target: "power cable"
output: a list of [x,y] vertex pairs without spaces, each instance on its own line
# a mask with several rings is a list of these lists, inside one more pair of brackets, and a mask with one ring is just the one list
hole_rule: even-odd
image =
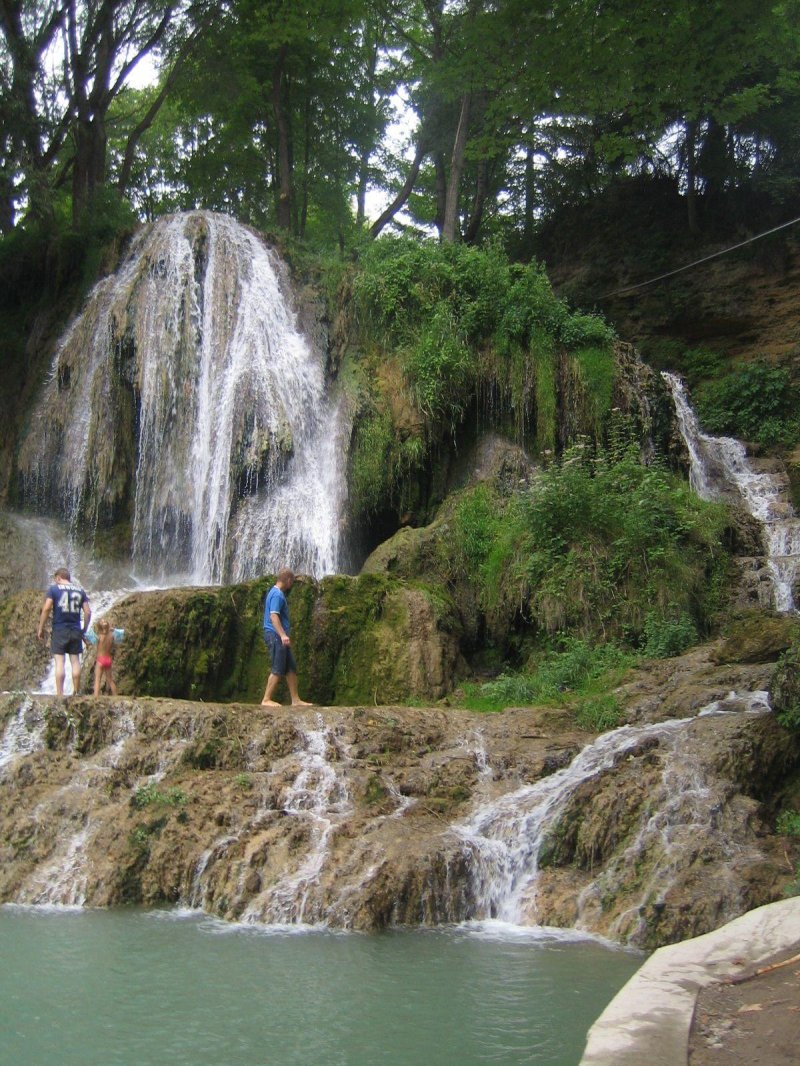
[[764,237],[796,224],[800,221],[800,217],[797,217],[727,248],[718,251],[675,269],[650,279],[644,282],[614,290],[598,298],[600,300],[604,300],[614,296],[630,293],[690,269],[698,265],[726,254],[732,251],[743,247]]

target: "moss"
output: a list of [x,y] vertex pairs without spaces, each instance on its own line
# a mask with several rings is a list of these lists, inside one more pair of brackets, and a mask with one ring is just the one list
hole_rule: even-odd
[[720,663],[737,662],[752,663],[775,662],[780,655],[793,645],[800,643],[800,621],[788,615],[769,615],[757,610],[741,612],[730,620],[723,630],[723,640],[714,655],[715,660]]
[[364,803],[370,806],[380,805],[389,795],[388,791],[379,775],[373,774],[368,780],[364,790]]
[[601,439],[604,422],[611,408],[614,383],[614,359],[612,351],[608,348],[588,347],[577,350],[572,356],[579,369],[579,373],[586,390],[592,423],[591,427],[597,440]]
[[[457,632],[460,622],[446,590],[419,586],[380,572],[356,577],[334,575],[317,582],[301,577],[296,580],[289,599],[292,641],[302,696],[322,705],[374,703],[377,695],[380,702],[404,702],[411,696],[426,698],[426,691],[410,691],[407,667],[408,647],[414,632],[414,615],[423,612],[432,631]],[[127,629],[117,662],[120,692],[207,700],[260,703],[269,667],[262,631],[264,597],[273,580],[269,577],[233,587],[203,590],[180,590],[138,595],[115,610],[115,623]],[[202,763],[220,766],[219,759],[197,752]]]
[[540,452],[555,451],[557,430],[557,405],[556,356],[552,340],[544,334],[537,338],[535,348],[536,406],[536,442]]

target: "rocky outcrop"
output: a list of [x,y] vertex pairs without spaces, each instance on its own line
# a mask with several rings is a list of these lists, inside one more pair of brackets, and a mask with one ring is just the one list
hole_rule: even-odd
[[[389,575],[367,575],[357,578],[334,576],[317,581],[299,577],[291,593],[292,637],[303,695],[319,704],[367,703],[373,705],[402,700],[436,701],[451,691],[466,669],[460,651],[461,624],[446,591]],[[273,580],[269,577],[235,586],[173,589],[134,593],[117,603],[106,616],[126,634],[116,650],[114,672],[120,694],[259,703],[270,666],[262,634],[264,597]],[[0,608],[0,685],[8,690],[37,688],[46,671],[49,647],[36,642],[35,633],[43,593],[32,590],[11,595]],[[91,692],[95,652],[90,645],[85,658],[82,688]]]
[[[706,650],[653,674],[649,687],[644,669],[619,692],[633,724],[598,738],[576,729],[570,713],[553,708],[520,708],[485,716],[450,709],[362,706],[271,712],[256,706],[141,698],[55,698],[6,695],[1,700],[0,898],[31,903],[183,903],[230,920],[324,923],[337,927],[364,929],[510,915],[515,921],[580,927],[638,945],[654,946],[713,928],[750,907],[778,898],[790,876],[783,841],[772,832],[777,797],[800,765],[800,738],[781,728],[760,699],[720,698],[732,680],[756,688],[767,666],[713,665]],[[698,717],[705,675],[705,695],[716,702]]]

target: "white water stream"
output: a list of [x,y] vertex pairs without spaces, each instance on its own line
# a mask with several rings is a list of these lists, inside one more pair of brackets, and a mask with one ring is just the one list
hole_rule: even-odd
[[[338,569],[340,520],[345,495],[342,411],[328,396],[323,355],[311,348],[288,301],[286,269],[261,239],[229,217],[204,211],[166,217],[138,235],[118,272],[98,284],[58,347],[48,382],[19,453],[28,503],[39,508],[58,506],[71,526],[101,513],[118,492],[119,479],[134,475],[133,566],[145,580],[167,583],[217,584],[287,567],[318,577]],[[125,471],[124,419],[135,422],[135,470]]]
[[[268,782],[261,782],[261,799],[255,815],[235,832],[222,835],[200,856],[195,869],[187,902],[192,908],[203,908],[207,903],[216,863],[227,856],[230,850],[245,841],[258,829],[268,825],[276,818],[290,818],[303,828],[308,839],[298,849],[294,869],[252,896],[248,896],[244,881],[248,868],[243,863],[237,891],[244,905],[240,919],[245,924],[292,925],[324,924],[325,915],[313,896],[323,872],[331,840],[336,830],[353,812],[345,776],[329,757],[329,751],[335,751],[340,758],[346,756],[333,732],[318,715],[315,729],[300,729],[304,745],[291,757],[296,765],[294,776],[276,798]],[[273,770],[266,777],[272,778],[278,771]]]
[[673,398],[678,424],[690,457],[690,484],[703,499],[711,500],[736,498],[761,525],[767,564],[772,576],[774,610],[785,613],[795,610],[794,589],[800,570],[800,522],[788,499],[785,479],[768,470],[759,470],[748,457],[744,445],[736,439],[712,436],[702,431],[681,379],[672,373],[661,372]]
[[[687,758],[686,731],[692,718],[635,726],[624,726],[599,736],[561,770],[480,806],[469,819],[451,828],[461,839],[468,858],[476,919],[490,918],[516,925],[531,924],[535,913],[536,884],[542,847],[574,793],[583,783],[612,769],[619,760],[652,739],[666,750],[664,795],[655,798],[656,810],[643,827],[632,850],[642,849],[648,833],[669,834],[674,827],[686,823],[688,806],[692,808],[692,817],[709,820],[708,804],[697,816],[695,808],[704,795],[704,783],[697,778],[694,766]],[[704,715],[729,713],[760,714],[770,711],[767,692],[730,694],[726,703],[715,702],[699,712]],[[663,865],[658,871],[663,891],[669,884],[669,870]]]

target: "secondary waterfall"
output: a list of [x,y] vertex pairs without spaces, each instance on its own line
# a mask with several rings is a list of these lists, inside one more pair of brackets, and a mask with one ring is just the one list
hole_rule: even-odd
[[[642,894],[668,890],[675,872],[670,866],[673,848],[686,847],[687,829],[712,825],[724,801],[717,792],[709,788],[692,756],[692,742],[689,731],[693,718],[641,725],[626,725],[601,735],[581,750],[571,763],[550,775],[479,806],[468,821],[452,826],[469,861],[471,909],[477,920],[491,918],[514,924],[536,924],[536,895],[540,856],[550,834],[558,830],[559,820],[581,785],[610,771],[622,760],[651,743],[663,750],[662,787],[653,799],[632,844],[617,863],[610,863],[603,875],[582,893],[577,928],[593,928],[592,913],[602,888],[613,892],[615,879],[658,839],[663,854]],[[767,692],[730,693],[726,701],[714,701],[698,713],[698,717],[733,714],[754,716],[771,712]],[[632,920],[629,927],[617,929],[620,938],[635,941],[640,930]]]
[[748,457],[744,445],[737,439],[711,436],[702,431],[695,413],[689,402],[683,382],[674,373],[661,372],[673,398],[679,428],[690,456],[690,484],[701,497],[708,500],[736,498],[761,524],[764,546],[773,586],[773,606],[777,611],[786,613],[794,610],[794,588],[800,566],[800,523],[787,497],[785,480],[768,470],[759,470]]
[[28,506],[62,514],[72,527],[88,530],[131,522],[134,569],[149,579],[210,583],[244,579],[285,565],[317,577],[336,570],[339,556],[339,519],[346,494],[341,459],[343,423],[339,406],[327,396],[324,361],[301,331],[287,297],[288,281],[279,258],[252,232],[225,215],[197,212],[166,217],[138,234],[118,272],[98,284],[56,351],[49,379],[19,455],[23,494]]

